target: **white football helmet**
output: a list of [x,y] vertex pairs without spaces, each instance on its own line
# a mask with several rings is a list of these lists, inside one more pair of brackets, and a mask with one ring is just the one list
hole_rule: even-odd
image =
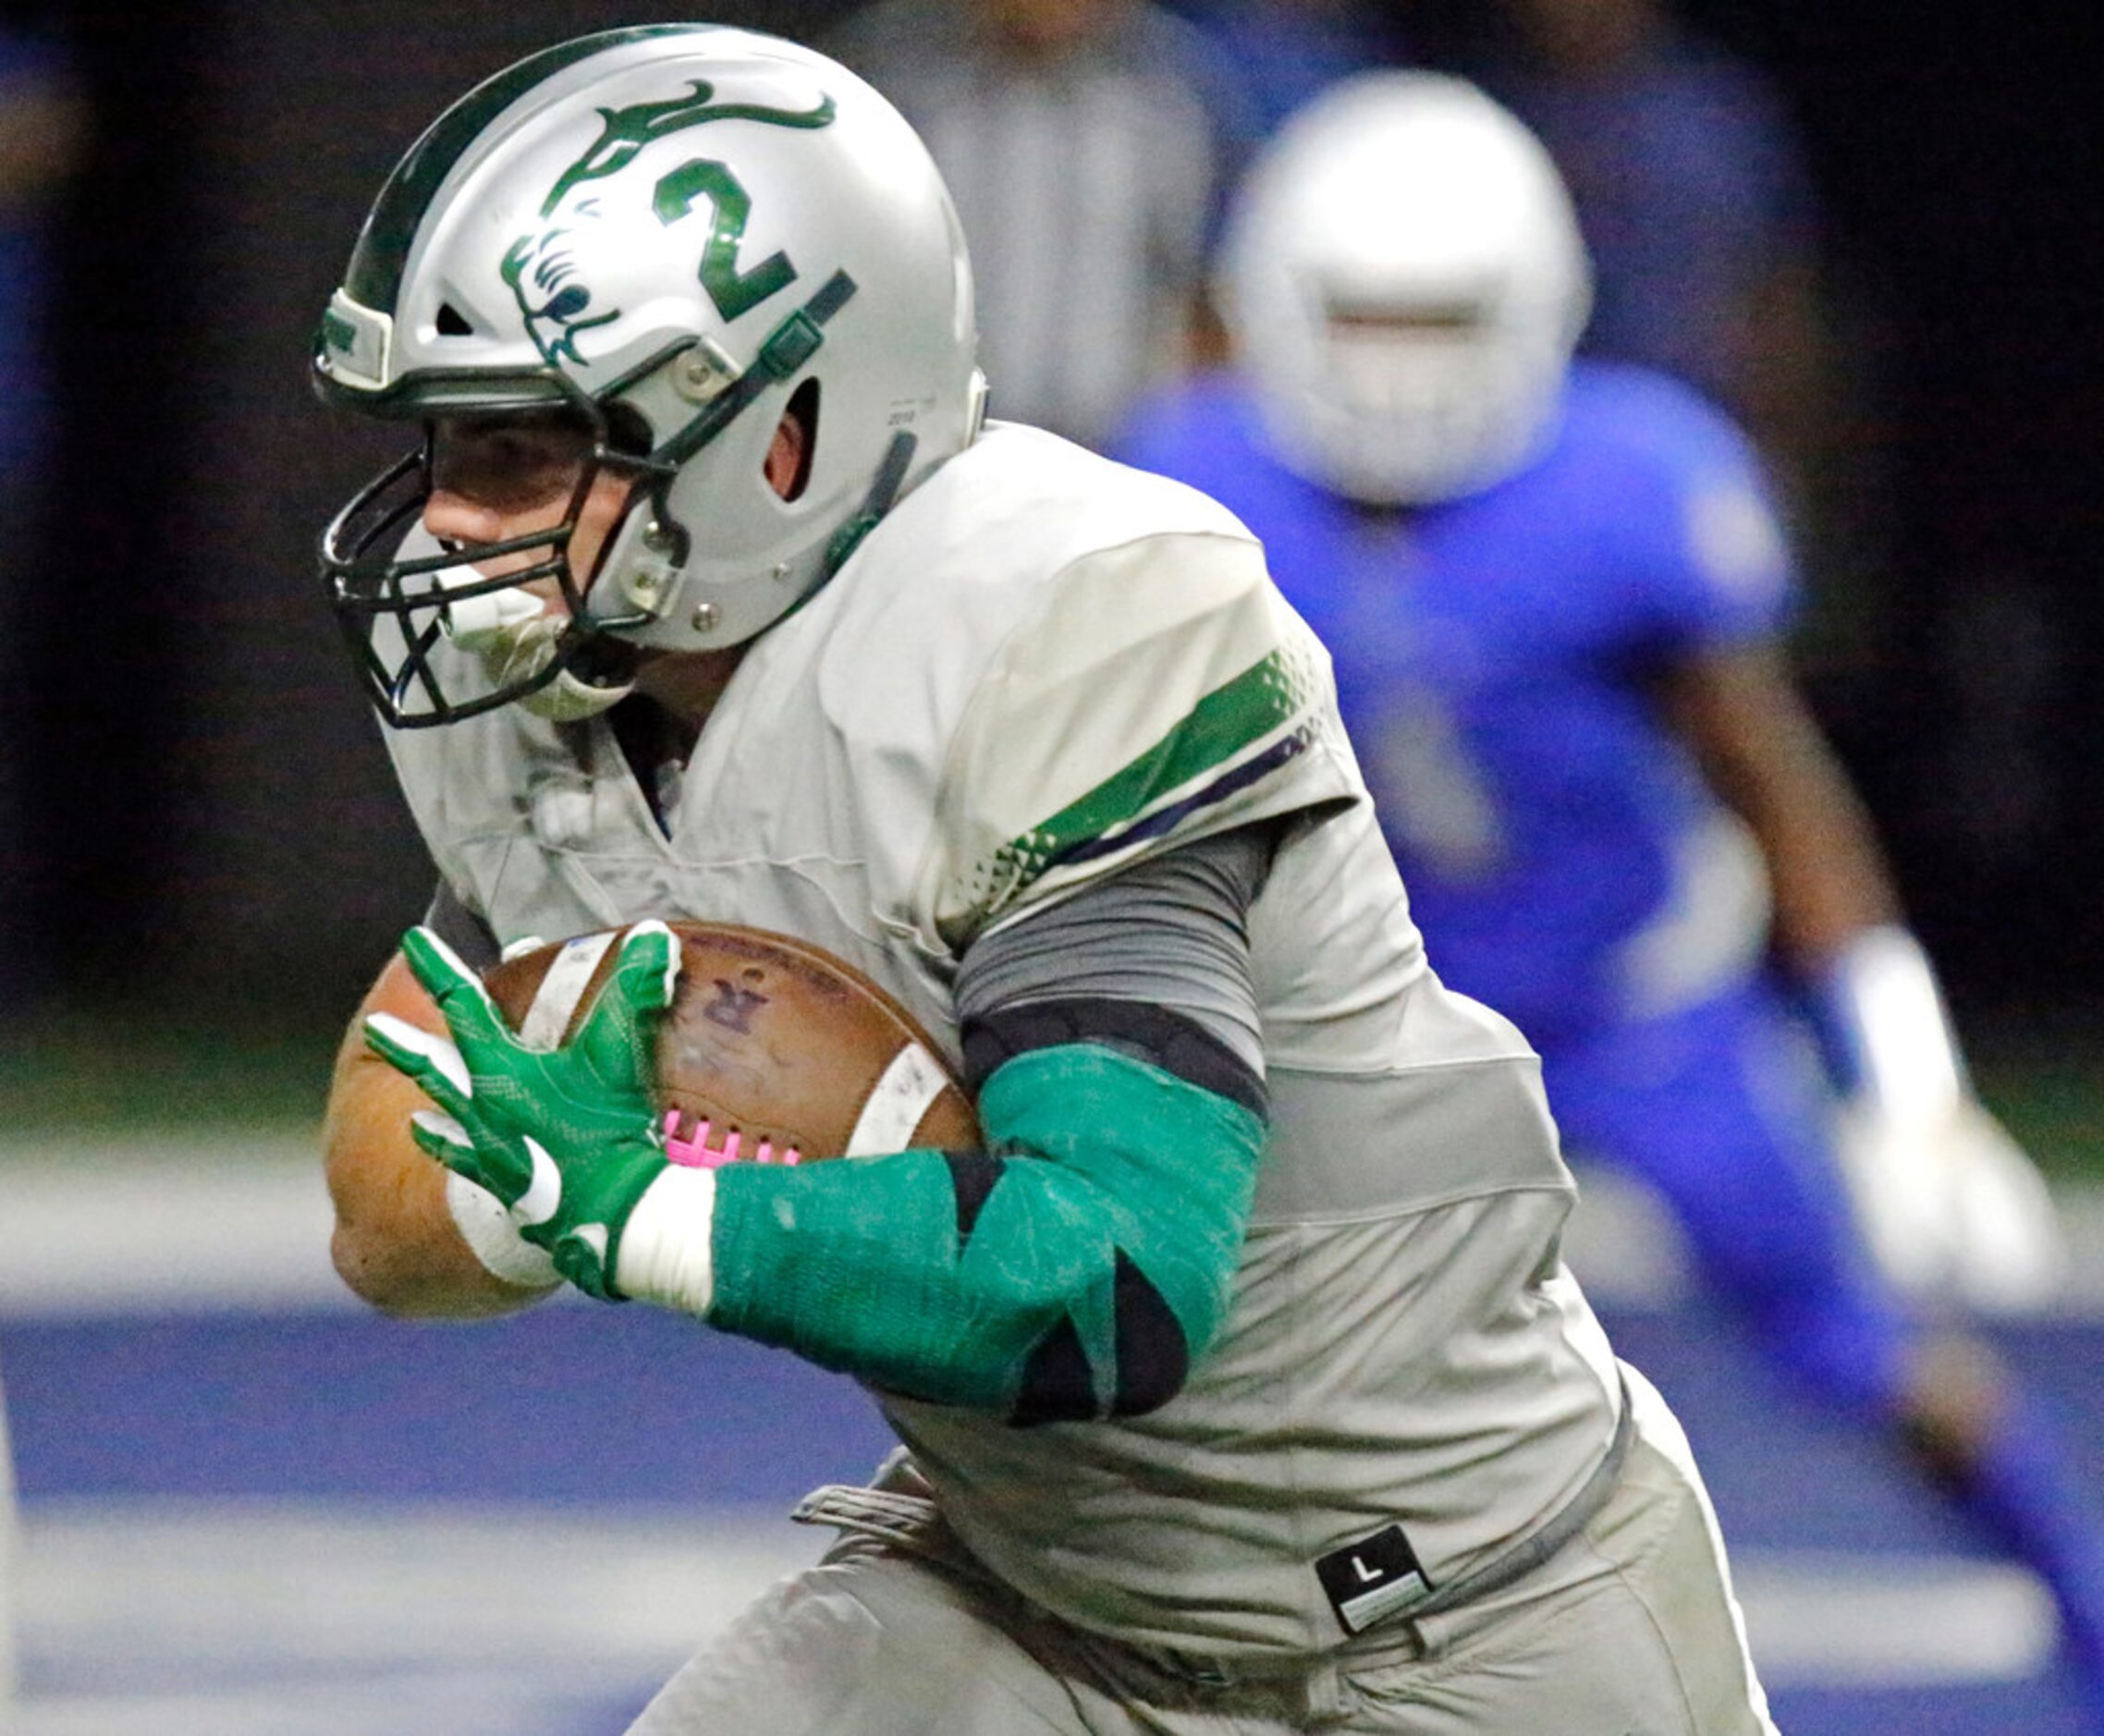
[[1517,118],[1465,80],[1419,71],[1363,73],[1330,88],[1291,116],[1253,168],[1237,199],[1224,251],[1221,297],[1241,362],[1254,386],[1267,433],[1282,462],[1310,480],[1373,504],[1427,504],[1481,491],[1523,467],[1549,436],[1565,373],[1591,306],[1591,271],[1566,189],[1545,149]]
[[[969,261],[950,198],[919,138],[886,99],[831,59],[782,39],[740,30],[666,23],[609,31],[544,50],[488,79],[446,111],[404,156],[380,192],[317,334],[313,380],[325,401],[375,416],[423,421],[426,441],[349,503],[323,537],[323,577],[373,701],[397,727],[442,723],[523,697],[552,715],[580,716],[619,697],[634,645],[706,651],[754,636],[826,581],[893,500],[975,436],[984,401]],[[576,419],[584,463],[566,523],[509,544],[441,547],[415,527],[432,489],[432,419],[530,413]],[[637,479],[625,514],[591,572],[571,572],[566,548],[595,474],[608,469]],[[776,425],[794,400],[815,433],[799,487],[785,500],[762,473]],[[481,654],[479,679],[450,690],[434,651],[446,644]],[[471,563],[531,550],[535,565],[493,580]],[[561,589],[560,615],[522,587],[539,580]]]

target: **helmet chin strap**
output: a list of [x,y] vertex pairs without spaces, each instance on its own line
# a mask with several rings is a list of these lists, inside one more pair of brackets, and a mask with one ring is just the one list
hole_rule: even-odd
[[608,686],[589,682],[565,668],[547,683],[526,693],[517,702],[529,713],[557,723],[581,721],[611,709],[634,690],[632,680]]
[[[555,660],[568,620],[547,613],[541,599],[520,588],[486,593],[449,605],[446,630],[456,644],[482,658],[490,679],[498,688],[537,679]],[[554,722],[579,722],[609,710],[632,691],[633,680],[605,683],[589,680],[566,666],[514,702],[531,714]]]

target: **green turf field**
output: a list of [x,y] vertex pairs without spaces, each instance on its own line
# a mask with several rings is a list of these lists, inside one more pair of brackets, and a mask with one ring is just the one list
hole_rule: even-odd
[[0,1032],[0,1137],[63,1131],[129,1131],[158,1126],[295,1126],[319,1122],[333,1058],[334,1036],[312,1031],[268,1043],[205,1029],[154,1023],[146,1027],[76,1013],[40,1020],[32,1029]]
[[2039,1030],[1989,1035],[1976,1044],[1971,1057],[1981,1094],[2049,1176],[2104,1182],[2104,1045],[2093,1030],[2072,1028],[2057,1033]]

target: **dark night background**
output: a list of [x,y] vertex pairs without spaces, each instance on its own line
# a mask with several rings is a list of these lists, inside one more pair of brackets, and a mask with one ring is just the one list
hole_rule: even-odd
[[[80,4],[42,15],[71,38],[94,114],[92,144],[64,213],[63,443],[47,533],[5,605],[27,709],[18,743],[35,797],[27,844],[46,966],[69,1003],[121,1002],[149,984],[206,1021],[275,1015],[336,1028],[428,892],[430,878],[312,576],[311,543],[324,518],[392,448],[390,436],[326,418],[305,385],[306,343],[373,191],[420,127],[466,86],[546,41],[658,13],[573,0],[438,5],[356,0],[323,7],[228,0],[152,13]],[[1810,665],[1817,702],[1879,818],[1916,921],[1965,1013],[2088,1024],[2104,936],[2095,902],[2104,854],[2091,746],[2100,736],[2097,421],[2104,409],[2099,153],[2090,69],[2104,61],[2098,16],[1970,0],[1910,8],[1684,0],[1686,16],[1769,70],[1793,108],[1810,157],[1863,394],[1842,448],[1865,480],[1864,555],[1821,605],[1829,650]],[[844,10],[827,4],[720,6],[722,20],[812,34]]]

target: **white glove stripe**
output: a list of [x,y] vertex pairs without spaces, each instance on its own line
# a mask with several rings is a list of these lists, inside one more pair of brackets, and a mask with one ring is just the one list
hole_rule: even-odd
[[452,947],[432,929],[425,927],[422,932],[429,945],[451,972],[463,984],[479,997],[490,1019],[500,1029],[507,1029],[506,1021],[496,1009],[478,973],[465,963]]
[[677,937],[671,934],[668,924],[659,919],[650,919],[634,924],[628,930],[623,941],[624,949],[641,936],[654,933],[663,933],[671,943],[663,985],[663,1004],[669,1008],[673,1003],[675,987],[683,963],[682,948]]
[[413,1123],[463,1152],[472,1151],[472,1141],[463,1125],[453,1117],[437,1110],[417,1110],[410,1118]]
[[529,1226],[542,1224],[553,1217],[560,1203],[562,1181],[560,1169],[544,1146],[531,1135],[521,1135],[522,1143],[529,1155],[532,1169],[532,1179],[526,1191],[511,1207],[510,1216],[515,1223]]
[[546,1251],[524,1241],[501,1203],[493,1194],[458,1173],[448,1173],[445,1193],[449,1215],[467,1246],[483,1266],[498,1279],[523,1290],[549,1290],[561,1281]]
[[448,1038],[426,1031],[387,1012],[376,1012],[369,1015],[365,1025],[399,1047],[421,1057],[433,1065],[461,1097],[472,1098],[472,1088],[471,1076],[458,1047]]

